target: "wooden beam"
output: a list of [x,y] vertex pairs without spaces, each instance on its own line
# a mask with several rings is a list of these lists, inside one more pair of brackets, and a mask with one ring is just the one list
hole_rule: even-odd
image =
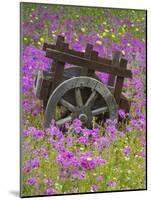
[[[93,45],[89,44],[87,44],[86,49],[84,54],[84,58],[91,59],[91,54],[93,50]],[[87,67],[83,67],[81,71],[81,76],[88,75],[88,69],[89,71],[88,65]]]
[[[122,91],[124,81],[124,77],[118,76],[116,80],[114,94],[114,96],[116,100],[117,104],[119,104]],[[127,60],[125,59],[121,59],[120,63],[120,67],[123,69],[126,69],[127,65]]]
[[[65,53],[68,53],[76,56],[83,57],[84,57],[84,52],[82,52],[76,51],[72,49],[67,49],[69,50],[64,50]],[[102,62],[102,63],[110,65],[111,63],[112,65],[112,60],[110,59],[105,58],[98,56],[97,58],[98,62]],[[47,49],[47,48],[55,50],[57,50],[56,45],[45,43],[44,42],[43,49],[45,52]]]
[[[65,63],[64,61],[60,61],[56,59],[54,59],[54,63],[55,69],[53,83],[51,90],[52,92],[62,81],[64,71]],[[65,43],[60,43],[59,50],[60,48],[60,52],[61,51],[68,49],[68,47],[69,45]]]
[[[56,45],[56,49],[59,50],[60,50],[63,40],[64,42],[64,37],[62,36],[58,36],[57,38]],[[51,66],[51,72],[55,72],[56,68],[57,64],[56,66],[56,62],[54,59]]]
[[[98,60],[98,52],[93,50],[91,54],[91,60],[93,60],[97,62]],[[88,72],[88,76],[95,77],[95,70],[93,70],[89,69]]]
[[[113,51],[113,56],[112,65],[116,67],[120,67],[120,61],[122,54],[120,51],[115,51],[114,53]],[[107,85],[112,86],[114,86],[115,81],[116,77],[115,75],[110,74],[109,76]]]
[[106,64],[99,62],[94,61],[89,59],[80,57],[63,52],[47,48],[46,53],[46,57],[47,57],[58,60],[58,61],[68,63],[79,66],[86,67],[87,67],[92,70],[98,71],[115,75],[122,77],[132,78],[132,74],[131,70],[123,69],[122,69],[119,67],[113,67],[112,65],[110,66]]

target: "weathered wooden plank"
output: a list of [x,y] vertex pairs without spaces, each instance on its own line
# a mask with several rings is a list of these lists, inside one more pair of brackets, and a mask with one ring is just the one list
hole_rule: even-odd
[[[115,85],[114,96],[116,100],[117,104],[119,104],[122,90],[124,81],[124,77],[118,76],[117,77]],[[120,67],[124,69],[126,69],[127,65],[127,60],[125,59],[121,59],[120,63]]]
[[100,62],[99,60],[98,53],[97,51],[92,51],[91,56],[91,58],[92,60]]
[[48,43],[44,42],[43,47],[43,51],[46,51],[47,48],[54,49],[56,49],[56,45],[55,45]]
[[106,64],[103,63],[90,60],[89,59],[76,56],[70,54],[55,50],[51,49],[48,48],[46,51],[46,57],[52,58],[62,62],[66,62],[71,64],[80,66],[85,67],[89,67],[89,69],[98,71],[115,75],[123,77],[127,77],[130,78],[132,77],[132,73],[131,71],[126,69],[122,69],[119,67],[113,67],[112,65],[110,66]]
[[44,42],[43,46],[43,50],[46,51],[47,48],[58,49],[58,48],[60,45],[60,43],[64,42],[65,38],[63,36],[59,35],[57,38],[56,43],[55,45]]
[[[119,51],[115,51],[114,53],[113,51],[113,56],[112,65],[116,67],[119,67],[120,65],[120,59],[122,55],[123,54]],[[107,85],[112,86],[114,86],[116,76],[115,76],[111,74],[109,76]]]
[[[92,51],[91,56],[91,60],[98,61],[98,52],[96,51]],[[96,70],[89,69],[88,72],[88,76],[94,77],[95,71]]]
[[98,56],[97,60],[99,60],[97,61],[108,65],[112,64],[112,60],[110,59],[105,58]]
[[54,79],[53,80],[55,87],[61,82],[64,70],[65,62],[63,62],[55,61],[56,70],[55,71]]
[[[70,49],[66,50],[64,50],[64,52],[72,54],[77,56],[84,57],[84,52],[80,52]],[[56,45],[44,43],[43,49],[45,52],[47,48],[55,50],[57,50]]]
[[[93,49],[93,45],[89,44],[87,44],[86,49],[84,54],[84,58],[91,59],[91,54]],[[83,67],[81,71],[81,75],[84,76],[84,75],[88,75],[88,66],[84,67]]]
[[[60,61],[56,60],[54,60],[54,63],[55,69],[53,83],[51,90],[52,92],[62,81],[64,70],[65,62]],[[59,43],[58,47],[60,51],[62,51],[68,49],[69,44],[63,43]]]
[[[54,59],[51,66],[51,74],[53,74],[53,79],[49,86],[49,91],[47,95],[47,97],[48,99],[51,93],[60,82],[58,81],[61,80],[63,72],[64,72],[64,67],[65,63],[63,62],[59,62],[55,59]],[[58,36],[57,39],[55,47],[56,49],[61,51],[64,48],[62,47],[63,45],[66,50],[67,46],[64,42],[63,44],[64,40],[64,37],[62,36]],[[46,46],[44,43],[43,50]],[[58,68],[59,66],[59,70]]]
[[[131,103],[130,99],[128,98],[124,92],[121,92],[119,106],[120,109],[122,109],[127,113],[128,113],[130,109]],[[114,88],[110,86],[108,86],[108,88],[111,92],[114,96]]]
[[[58,36],[57,38],[56,45],[56,49],[59,50],[60,50],[63,40],[64,42],[64,37],[62,36]],[[51,66],[51,71],[54,72],[55,72],[56,68],[57,64],[56,66],[56,62],[54,59]]]
[[130,109],[131,103],[130,99],[127,97],[125,93],[122,93],[120,98],[119,107],[119,108],[124,110],[126,112],[124,113],[129,113]]
[[[69,50],[64,50],[64,52],[77,56],[82,57],[84,57],[84,52],[82,52],[76,51],[72,49],[67,49]],[[111,63],[112,65],[112,60],[110,59],[105,58],[98,56],[97,60],[99,61],[97,62],[102,62],[102,63],[110,65]],[[44,42],[43,49],[45,52],[47,48],[55,50],[57,50],[56,45],[45,43]],[[95,50],[94,52],[96,52]],[[97,53],[98,55],[98,52]]]

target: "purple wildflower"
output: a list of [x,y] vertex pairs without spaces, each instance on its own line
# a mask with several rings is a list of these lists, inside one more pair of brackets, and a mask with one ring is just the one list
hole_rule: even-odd
[[42,130],[38,130],[37,133],[37,138],[39,139],[44,137],[44,131]]
[[93,192],[97,191],[97,186],[96,185],[92,185],[90,189],[91,192]]
[[30,185],[35,185],[38,181],[36,177],[31,177],[27,180],[27,184]]
[[117,185],[117,183],[111,180],[109,180],[109,181],[106,186],[108,187],[106,188],[111,187],[116,187]]
[[130,154],[131,148],[127,146],[123,149],[123,152],[126,156]]
[[103,181],[103,177],[102,176],[98,176],[97,178],[96,176],[96,180],[101,181]]
[[78,139],[79,143],[86,144],[90,143],[89,142],[89,141],[86,137],[82,136]]
[[72,129],[78,134],[81,132],[82,128],[81,129],[82,124],[80,120],[79,119],[75,119],[72,124]]
[[123,118],[125,118],[126,115],[124,110],[122,109],[121,108],[118,112],[120,117]]
[[46,179],[46,178],[42,181],[45,183],[50,186],[51,186],[55,183],[50,179]]
[[142,151],[138,153],[140,154],[139,155],[144,158],[145,157],[145,153],[146,152]]
[[35,160],[31,160],[31,167],[35,169],[39,167],[40,166],[39,161],[38,159],[33,159]]
[[49,195],[56,194],[57,193],[55,189],[49,188],[46,189],[46,194]]

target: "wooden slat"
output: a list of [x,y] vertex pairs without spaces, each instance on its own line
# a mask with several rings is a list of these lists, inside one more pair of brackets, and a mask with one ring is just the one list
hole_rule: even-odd
[[[58,36],[56,43],[56,50],[60,50],[63,40],[64,42],[64,37],[62,36]],[[55,72],[57,65],[56,66],[56,62],[54,59],[51,66],[51,72]]]
[[105,58],[98,56],[98,62],[100,62],[108,65],[112,64],[112,60],[110,59]]
[[[49,88],[48,86],[49,90],[47,93],[47,97],[45,101],[44,102],[44,107],[45,109],[47,99],[48,99],[52,91],[52,90],[57,86],[55,85],[59,83],[55,83],[54,80],[57,79],[57,81],[59,77],[58,76],[58,71],[56,71],[56,70],[58,66],[58,62],[55,58],[52,62],[51,67],[51,73],[53,73],[52,80],[50,83]],[[64,37],[62,36],[58,36],[57,39],[56,43],[55,48],[59,50],[61,49],[61,46],[64,41]],[[64,64],[65,63],[59,63],[61,71],[60,69],[61,74],[62,72],[63,74]],[[44,49],[48,48],[47,47],[47,45],[45,42],[43,48]]]
[[47,48],[56,49],[55,47],[57,46],[50,44],[44,42],[43,46],[43,50],[46,51]]
[[54,64],[55,68],[56,68],[54,77],[53,82],[53,89],[62,81],[62,77],[63,75],[65,63],[64,62],[56,61],[55,62],[55,66]]
[[[64,50],[65,53],[68,53],[76,56],[83,57],[84,57],[84,52],[79,52],[72,49],[67,49],[69,50]],[[98,59],[97,57],[98,62],[102,62],[102,63],[110,65],[111,63],[112,65],[112,60],[110,59],[105,58],[98,56]],[[45,43],[44,42],[43,49],[45,52],[47,48],[55,50],[57,50],[56,45]]]
[[[92,51],[91,56],[91,60],[93,60],[97,62],[98,60],[98,52],[96,51]],[[95,70],[89,69],[88,72],[88,76],[94,77],[95,73]]]
[[[114,94],[114,96],[116,100],[117,104],[119,104],[122,90],[124,81],[124,77],[118,76],[116,80]],[[120,63],[120,67],[124,69],[126,69],[127,65],[127,60],[125,59],[121,59]]]
[[[91,54],[93,49],[93,45],[89,44],[87,44],[84,56],[84,58],[91,59]],[[81,75],[84,76],[84,75],[88,75],[88,66],[84,67],[83,67],[81,71]]]
[[124,110],[126,112],[124,113],[129,113],[130,109],[131,103],[130,99],[127,97],[125,93],[122,93],[120,98],[119,107],[119,108]]
[[[54,89],[55,88],[59,85],[62,81],[64,70],[65,62],[56,60],[54,60],[55,71],[54,74],[53,85],[51,89],[52,92]],[[59,51],[67,50],[69,45],[65,43],[60,43],[59,49],[61,50]]]
[[85,67],[89,67],[89,69],[98,71],[115,75],[123,77],[126,77],[130,78],[132,77],[132,73],[131,71],[126,69],[122,69],[119,67],[113,67],[112,65],[110,66],[106,64],[97,62],[95,61],[89,60],[89,59],[76,56],[66,53],[51,49],[48,48],[46,51],[46,57],[52,58],[62,62],[66,62],[71,64],[80,66]]
[[[115,51],[114,53],[113,51],[113,56],[112,65],[116,67],[119,67],[120,65],[120,59],[122,55],[123,54],[119,51]],[[115,76],[111,74],[109,76],[107,85],[112,86],[114,86],[116,76]]]
[[[65,50],[64,51],[64,52],[72,54],[76,56],[84,57],[84,52],[79,52],[71,49],[67,49]],[[57,50],[56,45],[45,43],[44,42],[43,49],[45,51],[46,51],[48,47],[50,49]],[[66,44],[66,43],[65,42],[65,44]]]
[[99,61],[98,52],[96,51],[92,51],[91,55],[91,59],[95,61]]

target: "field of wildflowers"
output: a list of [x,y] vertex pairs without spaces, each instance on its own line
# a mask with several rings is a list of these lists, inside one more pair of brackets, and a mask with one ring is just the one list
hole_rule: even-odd
[[[21,164],[21,192],[22,196],[48,195],[61,194],[110,191],[144,189],[146,188],[146,90],[146,11],[110,9],[104,8],[92,8],[36,4],[26,3],[21,3],[21,32],[22,36],[21,57],[22,63],[21,67],[22,93],[22,119],[21,148],[22,153]],[[112,51],[117,50],[122,51],[123,55],[128,61],[128,68],[132,70],[133,75],[133,79],[125,79],[123,90],[131,100],[131,109],[129,114],[125,114],[121,109],[119,113],[123,120],[117,124],[113,121],[107,120],[104,126],[97,128],[88,129],[81,126],[80,120],[76,119],[70,124],[66,124],[66,129],[62,131],[52,123],[49,128],[43,129],[43,112],[42,103],[35,96],[33,91],[34,73],[36,69],[48,70],[51,66],[51,60],[45,57],[42,47],[44,41],[55,43],[58,34],[65,36],[65,41],[70,44],[70,47],[78,51],[83,51],[87,43],[93,44],[95,50],[99,52],[99,55],[109,58],[112,56]],[[106,85],[108,76],[100,72],[99,77]]]

